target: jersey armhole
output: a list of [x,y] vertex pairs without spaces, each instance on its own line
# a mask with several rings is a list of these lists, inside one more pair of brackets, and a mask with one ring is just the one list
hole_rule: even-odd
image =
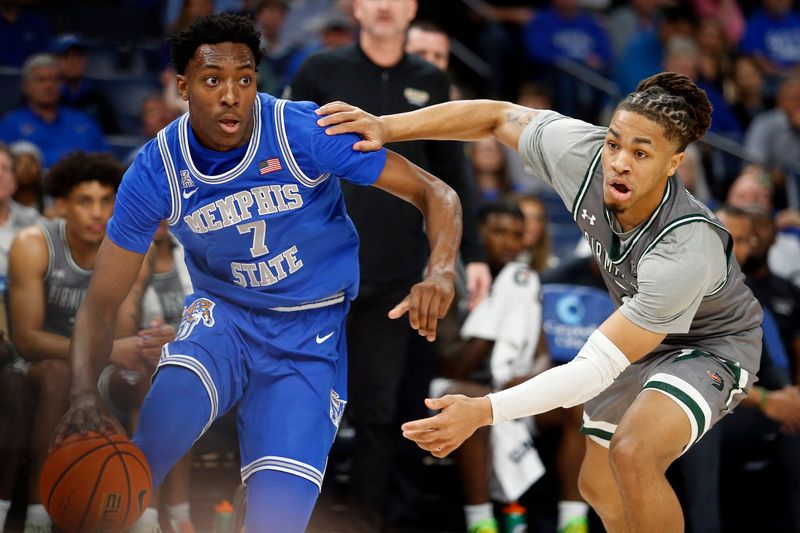
[[171,206],[170,214],[167,221],[170,226],[174,226],[179,221],[181,212],[180,192],[176,169],[175,169],[172,156],[167,143],[165,130],[163,129],[157,134],[158,148],[165,171],[170,192]]
[[43,223],[39,223],[38,225],[40,229],[45,240],[48,255],[47,268],[43,280],[48,280],[50,276],[53,269],[53,265],[55,252],[54,243],[50,236],[49,232],[45,227]]
[[276,100],[273,114],[276,134],[283,157],[290,172],[296,180],[306,187],[312,188],[324,182],[331,174],[328,172],[322,174],[315,178],[308,177],[302,170],[293,155],[290,145],[287,133],[284,112],[287,100],[281,99]]

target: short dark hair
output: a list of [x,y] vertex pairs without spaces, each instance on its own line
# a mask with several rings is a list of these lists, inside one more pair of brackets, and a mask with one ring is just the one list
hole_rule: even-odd
[[724,204],[719,206],[715,212],[716,215],[723,214],[730,216],[737,217],[751,218],[750,213],[746,210],[729,204]]
[[260,33],[254,28],[252,20],[248,17],[223,13],[198,18],[193,21],[185,28],[173,33],[167,38],[170,48],[173,66],[178,74],[185,74],[186,67],[200,46],[206,44],[217,44],[225,42],[241,43],[247,45],[252,51],[256,67],[260,62],[263,54],[260,45]]
[[625,110],[637,113],[657,123],[663,128],[667,139],[678,144],[678,152],[683,152],[687,146],[702,137],[710,126],[712,107],[705,91],[699,88],[686,76],[672,72],[664,72],[640,81],[635,92],[631,93],[618,105],[617,110]]
[[410,24],[409,29],[418,29],[424,32],[429,33],[437,33],[442,34],[449,37],[448,33],[444,29],[433,22],[426,20],[415,20]]
[[117,190],[124,173],[124,168],[111,154],[99,153],[89,153],[77,151],[70,154],[60,160],[52,166],[47,175],[45,182],[45,193],[54,198],[66,198],[80,183],[96,181]]
[[485,224],[491,214],[505,214],[524,221],[524,215],[519,206],[516,202],[510,199],[503,199],[498,201],[492,202],[481,207],[478,212],[478,220],[480,225]]

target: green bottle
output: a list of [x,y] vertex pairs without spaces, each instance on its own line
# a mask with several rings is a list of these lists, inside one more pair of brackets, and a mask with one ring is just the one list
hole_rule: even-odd
[[526,509],[517,502],[511,502],[502,509],[504,520],[504,529],[505,533],[527,533],[528,530],[526,518]]
[[224,500],[215,506],[214,525],[214,533],[230,533],[233,522],[233,508],[231,504],[228,500]]

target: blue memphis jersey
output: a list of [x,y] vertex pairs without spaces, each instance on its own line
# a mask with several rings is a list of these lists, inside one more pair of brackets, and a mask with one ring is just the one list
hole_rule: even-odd
[[[231,169],[216,175],[204,175],[194,163],[217,153],[196,145],[186,114],[169,125],[142,149],[123,179],[106,233],[116,245],[136,253],[145,253],[160,220],[167,220],[174,234],[184,247],[186,264],[195,288],[244,306],[276,310],[317,307],[355,298],[358,288],[358,235],[346,212],[338,177],[364,186],[375,183],[386,162],[386,151],[363,153],[353,151],[354,135],[329,136],[316,124],[315,103],[282,101],[261,93],[255,100],[253,133],[242,159],[230,163]],[[225,152],[219,154],[220,161],[225,161]]]

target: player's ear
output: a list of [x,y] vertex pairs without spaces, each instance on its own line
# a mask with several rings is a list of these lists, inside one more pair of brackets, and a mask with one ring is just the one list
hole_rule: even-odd
[[184,101],[188,101],[188,82],[186,76],[182,74],[177,74],[176,79],[177,89],[180,96]]
[[677,171],[678,168],[685,157],[685,151],[682,151],[675,154],[671,157],[670,162],[670,167],[667,175],[670,176],[674,175]]

